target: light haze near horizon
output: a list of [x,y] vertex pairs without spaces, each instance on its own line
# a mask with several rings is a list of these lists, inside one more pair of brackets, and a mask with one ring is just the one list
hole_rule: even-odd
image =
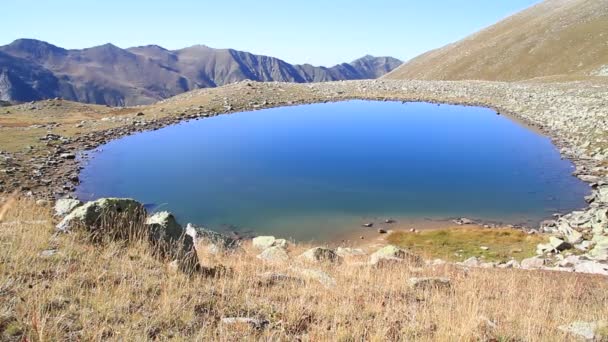
[[158,1],[120,1],[116,0],[94,1],[60,0],[51,1],[21,0],[4,0],[2,6],[4,14],[0,27],[0,46],[21,38],[40,39],[64,48],[77,49],[111,43],[122,48],[152,44],[159,45],[172,50],[200,44],[216,48],[231,48],[280,58],[290,63],[331,66],[343,62],[349,62],[364,55],[391,56],[404,60],[462,38],[540,1],[530,0],[489,1],[485,0],[440,0],[417,1],[394,0],[358,1],[335,0],[331,1],[310,0],[304,2],[269,0],[202,1],[190,0]]

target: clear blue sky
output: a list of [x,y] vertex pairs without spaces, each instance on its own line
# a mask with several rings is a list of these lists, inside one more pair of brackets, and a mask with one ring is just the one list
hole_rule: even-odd
[[228,47],[281,58],[291,63],[310,63],[316,65],[329,65],[352,60],[366,54],[381,56],[388,55],[406,60],[426,51],[460,39],[511,14],[539,2],[539,0],[339,0],[235,0],[209,1],[203,0],[141,1],[119,0],[91,1],[80,0],[1,0],[2,18],[0,22],[0,46],[19,38],[36,38],[67,48],[81,48],[99,45],[109,42],[123,48],[154,43],[173,50],[201,43],[218,49]]

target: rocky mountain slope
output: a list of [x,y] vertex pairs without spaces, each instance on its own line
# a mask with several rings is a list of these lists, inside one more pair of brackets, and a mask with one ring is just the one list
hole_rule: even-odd
[[146,104],[194,89],[219,86],[244,80],[293,82],[297,83],[376,78],[396,68],[402,62],[394,58],[366,56],[360,59],[328,68],[309,65],[292,65],[280,59],[229,49],[215,49],[200,45],[173,51],[152,45],[122,49],[110,44],[79,50],[67,50],[42,41],[27,39],[19,39],[8,45],[0,47],[0,100],[22,102],[57,97],[82,102],[113,105],[129,105]]
[[586,78],[590,76],[608,76],[608,0],[546,0],[460,41],[426,53],[406,63],[384,77],[394,79],[461,80],[495,80],[506,81],[525,80],[534,78],[557,79],[561,80]]

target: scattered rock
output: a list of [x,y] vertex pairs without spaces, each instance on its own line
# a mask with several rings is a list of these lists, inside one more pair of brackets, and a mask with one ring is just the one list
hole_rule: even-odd
[[47,258],[52,256],[58,253],[58,250],[56,249],[48,249],[50,250],[45,250],[41,252],[40,252],[39,256],[43,258]]
[[544,258],[536,257],[533,257],[522,260],[521,264],[521,268],[526,269],[537,269],[541,268],[546,265],[546,261]]
[[308,250],[301,255],[303,259],[313,262],[328,262],[332,263],[341,261],[341,257],[337,255],[335,251],[331,249],[323,247],[316,247]]
[[459,225],[467,225],[474,224],[474,221],[470,219],[466,218],[462,217],[464,218],[461,218],[453,220],[453,222]]
[[287,241],[284,239],[277,239],[273,236],[259,236],[252,239],[252,246],[258,249],[263,250],[273,246],[278,246],[284,248],[288,247],[287,246]]
[[589,341],[594,341],[598,336],[596,334],[599,330],[607,327],[606,322],[591,322],[577,321],[567,325],[563,325],[558,327],[558,329],[569,334],[582,339]]
[[221,321],[223,324],[232,325],[247,325],[257,330],[261,330],[265,329],[268,325],[270,321],[258,319],[246,317],[228,317],[226,318],[222,318]]
[[277,246],[273,246],[266,249],[260,253],[257,257],[258,258],[265,261],[272,262],[284,262],[290,259],[287,253],[282,247]]
[[239,245],[238,240],[234,239],[230,237],[194,224],[188,223],[186,227],[186,234],[191,237],[194,245],[197,251],[205,253],[215,254],[236,249]]
[[583,261],[585,262],[576,263],[572,265],[574,268],[574,272],[583,273],[597,274],[604,275],[608,275],[608,265],[599,263],[594,261]]
[[478,267],[480,264],[480,262],[478,258],[476,257],[471,257],[462,262],[463,265],[469,267]]
[[370,264],[377,267],[385,265],[387,261],[391,264],[395,262],[405,262],[413,266],[421,266],[423,262],[422,258],[408,251],[392,245],[388,245],[373,253],[370,257]]
[[420,277],[422,278],[413,277],[408,280],[409,286],[414,289],[422,289],[426,290],[433,289],[443,289],[451,287],[451,279],[444,277]]
[[61,155],[60,153],[60,158],[64,159],[71,160],[76,158],[76,155],[72,153],[62,153]]
[[323,285],[327,287],[332,287],[336,286],[336,281],[331,276],[324,272],[319,270],[302,268],[295,267],[291,267],[290,270],[306,278],[311,279],[317,281]]
[[303,285],[305,283],[303,279],[293,276],[281,273],[270,272],[266,272],[258,275],[262,280],[261,285],[269,286],[286,283]]

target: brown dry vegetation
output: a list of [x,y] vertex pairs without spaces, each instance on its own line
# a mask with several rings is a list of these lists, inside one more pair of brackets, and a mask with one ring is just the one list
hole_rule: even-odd
[[[576,320],[596,320],[608,317],[608,284],[605,277],[534,271],[466,269],[449,266],[416,268],[403,265],[377,269],[346,260],[343,264],[309,265],[299,266],[323,270],[336,279],[336,287],[326,287],[315,281],[275,283],[264,282],[258,275],[269,271],[289,273],[289,266],[300,263],[294,257],[289,263],[267,264],[254,257],[257,253],[246,244],[242,250],[216,259],[229,271],[211,277],[199,275],[189,276],[171,270],[165,261],[153,257],[146,242],[107,242],[94,245],[81,233],[55,235],[50,209],[19,199],[8,209],[0,227],[0,340],[56,341],[61,340],[228,340],[334,340],[343,341],[364,340],[377,341],[394,340],[463,341],[480,340],[523,341],[552,341],[569,339],[555,327]],[[422,292],[410,289],[406,280],[414,276],[448,276],[453,282],[452,290],[434,290]],[[258,330],[245,326],[222,324],[221,318],[233,316],[261,318],[271,322],[265,329]],[[293,257],[308,246],[291,246],[289,252]],[[57,254],[45,257],[39,254],[47,249],[57,249]],[[496,323],[495,328],[486,319]]]
[[601,79],[606,77],[594,77],[602,67],[608,65],[608,45],[606,44],[608,28],[608,0],[546,0],[537,5],[505,19],[496,24],[454,43],[418,56],[385,76],[392,79],[459,80],[482,80],[515,81],[539,78],[540,82],[561,81],[570,81],[578,79]]

